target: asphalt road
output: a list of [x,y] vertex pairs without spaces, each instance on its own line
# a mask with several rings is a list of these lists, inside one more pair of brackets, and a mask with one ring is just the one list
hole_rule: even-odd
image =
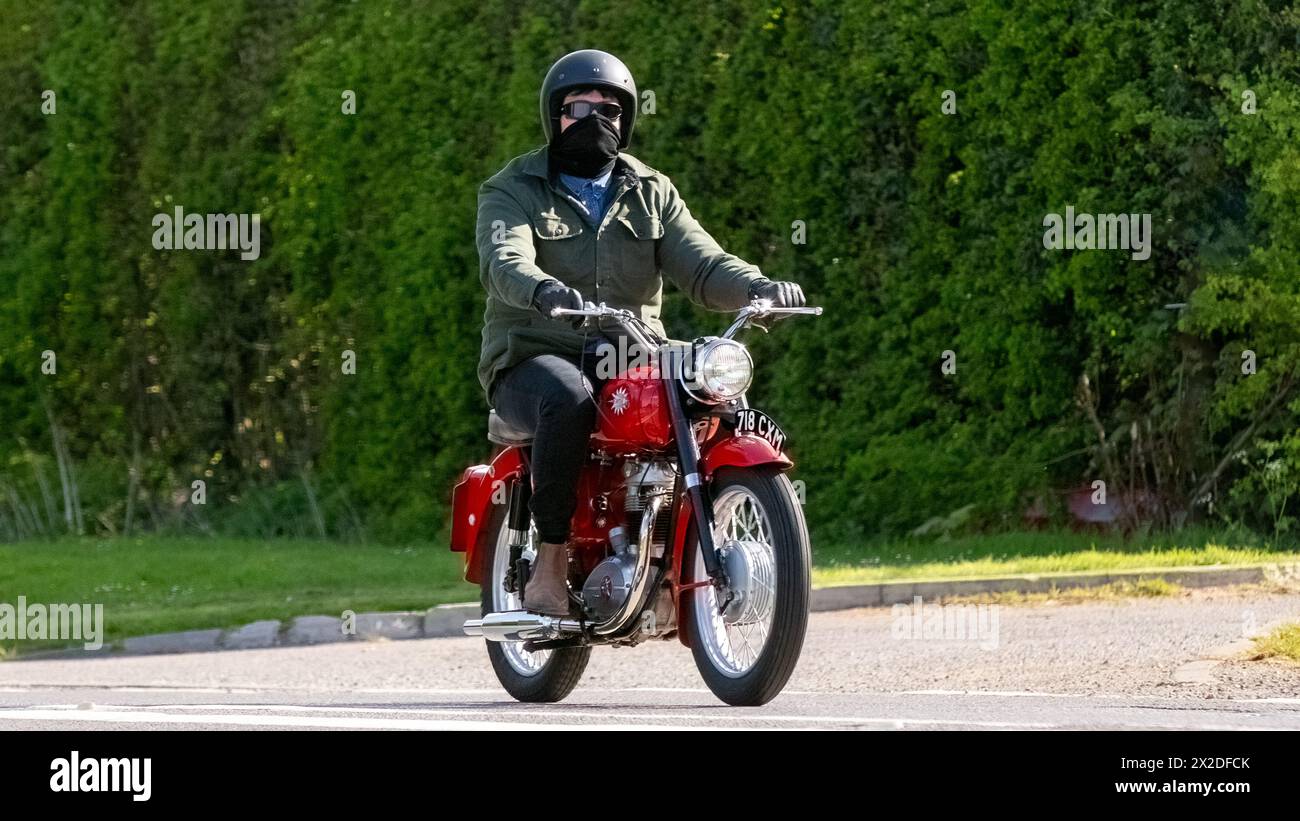
[[457,729],[666,727],[684,729],[763,728],[870,729],[1300,729],[1300,665],[1274,661],[1206,660],[1247,633],[1283,619],[1300,621],[1300,594],[1241,588],[1194,592],[1176,597],[1006,606],[984,613],[987,627],[997,612],[996,642],[987,630],[983,641],[908,637],[916,623],[885,607],[813,614],[801,661],[784,693],[763,708],[727,708],[705,689],[688,650],[674,641],[631,648],[597,648],[579,689],[558,706],[514,703],[497,685],[479,638],[373,642],[182,655],[0,662],[0,729]]

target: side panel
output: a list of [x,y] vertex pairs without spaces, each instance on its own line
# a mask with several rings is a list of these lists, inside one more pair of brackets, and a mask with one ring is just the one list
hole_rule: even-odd
[[488,532],[493,503],[508,504],[508,481],[523,474],[522,456],[518,448],[506,448],[499,453],[489,465],[476,465],[466,469],[461,480],[454,488],[452,506],[451,551],[465,552],[466,580],[473,583],[480,582],[478,551],[486,539],[495,535]]

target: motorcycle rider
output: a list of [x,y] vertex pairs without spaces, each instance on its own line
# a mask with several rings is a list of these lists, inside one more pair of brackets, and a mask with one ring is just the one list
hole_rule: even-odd
[[769,281],[756,267],[726,252],[695,220],[668,178],[625,152],[636,122],[638,97],[633,76],[618,58],[599,50],[579,50],[560,58],[547,72],[540,91],[540,112],[546,145],[515,158],[479,188],[476,238],[486,302],[478,376],[492,407],[506,424],[533,435],[531,469],[533,484],[530,508],[541,542],[525,592],[524,609],[553,617],[569,615],[567,540],[576,501],[576,485],[596,420],[596,347],[604,338],[549,316],[553,308],[582,308],[584,298],[634,312],[663,336],[659,317],[664,274],[698,304],[719,311],[737,310],[754,298],[767,298],[780,307],[802,307],[805,297],[797,283]]

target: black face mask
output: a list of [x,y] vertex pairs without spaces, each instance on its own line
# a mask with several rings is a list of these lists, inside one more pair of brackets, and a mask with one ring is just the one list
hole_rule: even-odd
[[549,153],[552,161],[559,172],[583,178],[596,178],[611,170],[618,153],[619,134],[611,120],[601,115],[593,113],[565,129],[554,134]]

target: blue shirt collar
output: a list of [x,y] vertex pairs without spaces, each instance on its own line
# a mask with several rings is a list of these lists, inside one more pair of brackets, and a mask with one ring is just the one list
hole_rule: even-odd
[[559,177],[562,183],[574,193],[579,193],[583,187],[590,183],[599,190],[607,187],[613,172],[612,169],[598,178],[586,178],[560,173]]

